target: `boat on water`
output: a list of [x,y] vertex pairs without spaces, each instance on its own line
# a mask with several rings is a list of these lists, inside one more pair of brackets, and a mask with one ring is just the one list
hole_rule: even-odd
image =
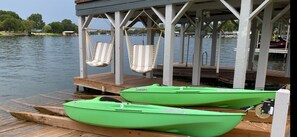
[[235,89],[229,88],[204,87],[177,86],[164,86],[157,84],[152,84],[154,85],[137,87],[121,90],[120,95],[121,97],[130,102],[146,103],[151,104],[157,105],[172,106],[195,106],[218,107],[225,108],[242,109],[254,106],[259,104],[266,100],[275,98],[276,91],[262,90]]
[[126,102],[112,101],[106,101],[108,97],[96,97],[96,98],[88,100],[71,101],[63,104],[66,114],[72,119],[84,123],[92,125],[116,128],[127,128],[132,129],[151,130],[155,131],[172,133],[176,134],[185,135],[196,137],[212,137],[221,135],[231,130],[240,123],[245,113],[233,113],[219,112],[200,110],[178,108],[153,105],[137,104],[130,103]]
[[270,44],[270,48],[285,48],[286,45],[286,41],[285,40],[282,40],[278,41],[271,41]]
[[[273,48],[285,48],[287,43],[288,42],[279,36],[276,41],[270,41],[270,46],[268,47]],[[260,41],[257,43],[259,43],[258,46],[259,49],[260,47]]]

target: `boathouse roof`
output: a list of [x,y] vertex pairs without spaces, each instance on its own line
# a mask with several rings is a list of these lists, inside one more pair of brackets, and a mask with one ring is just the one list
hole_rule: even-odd
[[[153,13],[151,6],[163,13],[165,13],[165,4],[174,4],[178,10],[182,8],[183,4],[190,1],[194,2],[191,7],[187,11],[188,18],[189,17],[195,18],[195,11],[198,9],[202,9],[207,16],[210,17],[216,16],[215,20],[220,20],[237,19],[227,7],[218,0],[76,0],[76,16],[83,16],[92,15],[95,17],[105,18],[104,13],[108,13],[112,14],[116,11],[127,11],[132,9],[139,10],[146,9],[146,11]],[[272,0],[273,2],[274,14],[276,14],[286,7],[290,2],[290,0]],[[229,0],[225,2],[227,2],[234,7],[235,10],[240,11],[241,0]],[[253,11],[262,4],[264,0],[253,0]],[[187,22],[186,17],[182,17],[178,22]],[[282,18],[289,18],[290,13],[289,10]],[[258,16],[263,16],[259,14]],[[210,19],[213,20],[214,18]],[[155,16],[157,15],[152,15]]]

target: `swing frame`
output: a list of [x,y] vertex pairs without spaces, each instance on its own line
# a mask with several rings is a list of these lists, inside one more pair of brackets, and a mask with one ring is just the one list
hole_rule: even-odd
[[[92,49],[91,46],[92,44],[88,33],[90,32],[86,31],[87,34],[86,35],[88,40],[86,45],[87,51],[87,57],[86,64],[88,64],[90,66],[100,67],[104,67],[109,65],[111,60],[112,60],[112,52],[114,48],[114,38],[113,36],[110,43],[106,42],[97,41],[94,47]],[[108,51],[105,51],[108,53],[103,55],[97,52],[100,52],[100,50],[98,51],[98,46],[111,46],[111,47],[106,47]],[[100,56],[97,60],[96,58],[96,55],[99,54]],[[108,56],[107,59],[104,59],[102,56]],[[108,48],[112,48],[110,49]],[[103,58],[103,60],[101,59]]]
[[[126,38],[126,42],[128,54],[128,56],[130,67],[133,71],[140,73],[145,73],[151,71],[152,71],[153,68],[155,68],[156,61],[159,49],[161,37],[163,33],[164,30],[160,29],[160,27],[156,28],[147,28],[133,27],[129,27],[123,26],[122,29],[124,30]],[[138,30],[160,30],[160,32],[157,44],[155,45],[149,45],[141,44],[143,45],[133,44],[133,49],[132,47],[128,36],[128,30],[132,28]],[[152,51],[153,53],[152,64],[144,66],[136,66],[135,64],[134,55],[136,51],[136,46],[141,47],[141,49],[143,49],[148,48],[145,46],[157,46],[152,48],[154,49],[147,49],[150,50],[154,50]],[[147,15],[149,19],[151,19],[155,24],[155,25],[159,26],[156,21],[154,21],[152,17],[147,13],[146,13],[144,9],[131,21],[131,23],[126,26],[131,26],[131,24],[135,22],[138,17],[143,14],[143,13]],[[147,59],[145,62],[149,62]],[[137,69],[139,68],[144,68],[142,69]],[[149,50],[148,52],[150,52]]]

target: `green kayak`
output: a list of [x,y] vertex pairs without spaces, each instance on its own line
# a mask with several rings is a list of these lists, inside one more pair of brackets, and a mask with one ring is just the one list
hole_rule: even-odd
[[221,135],[229,131],[239,124],[245,114],[243,113],[231,113],[217,112],[198,110],[186,109],[153,105],[134,104],[125,102],[102,101],[109,97],[99,97],[89,100],[72,101],[63,104],[66,114],[72,119],[84,123],[92,125],[109,127],[118,128],[125,128],[136,129],[149,130],[172,133],[176,134],[185,135],[196,137],[212,137]]
[[275,97],[276,91],[258,90],[238,89],[226,88],[204,87],[177,86],[161,86],[158,84],[154,84],[150,86],[145,86],[126,89],[120,92],[121,97],[130,102],[146,103],[155,105],[174,106],[198,106],[217,107],[230,108],[237,109],[254,106],[268,99],[274,99]]

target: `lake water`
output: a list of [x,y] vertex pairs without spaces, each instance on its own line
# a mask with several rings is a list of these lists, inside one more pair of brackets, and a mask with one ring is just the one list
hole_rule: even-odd
[[[47,92],[63,90],[75,90],[75,86],[73,84],[73,77],[79,76],[79,58],[78,37],[66,36],[68,37],[60,36],[36,36],[30,37],[26,36],[14,37],[0,37],[0,102],[10,99],[24,97]],[[235,53],[234,49],[236,44],[236,39],[228,38],[222,39],[221,52],[221,61],[220,66],[234,66],[235,60]],[[278,57],[269,61],[269,68],[280,70],[283,70],[283,59]],[[208,65],[210,61],[210,51],[211,39],[204,38],[202,52],[207,52],[208,56]],[[88,74],[92,74],[110,71],[110,66],[102,68],[94,67],[88,67]],[[126,74],[141,75],[131,71],[129,68],[126,45],[124,45],[125,60],[124,65],[125,66],[124,70]],[[175,46],[174,61],[178,63],[180,56],[179,37],[175,37]],[[110,36],[101,35],[99,36],[91,36],[92,43],[99,41],[110,42]],[[188,62],[192,64],[194,38],[191,38],[189,47]],[[131,36],[130,39],[131,43],[140,44],[144,40],[142,36]],[[157,61],[158,64],[163,63],[163,45],[161,43]],[[187,49],[187,39],[185,39],[185,52]],[[204,65],[206,62],[204,56]],[[157,37],[155,37],[155,41],[157,41]],[[163,44],[163,38],[161,42]],[[185,54],[185,59],[187,58]]]

